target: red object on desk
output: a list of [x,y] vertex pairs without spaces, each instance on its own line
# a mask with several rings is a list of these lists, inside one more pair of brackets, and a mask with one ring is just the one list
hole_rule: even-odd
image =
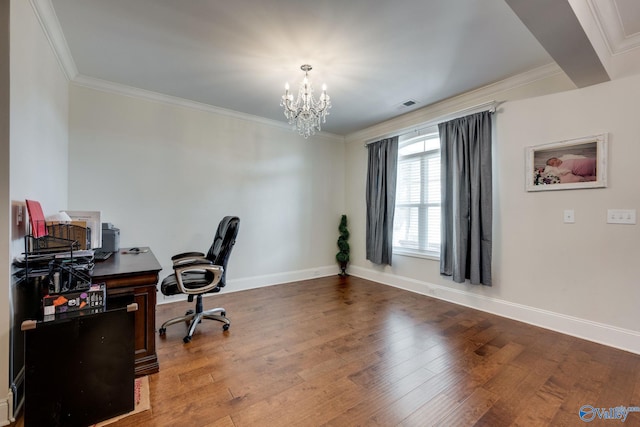
[[45,217],[41,206],[39,202],[37,201],[27,199],[26,202],[31,228],[31,233],[35,239],[41,237],[48,235],[45,221]]

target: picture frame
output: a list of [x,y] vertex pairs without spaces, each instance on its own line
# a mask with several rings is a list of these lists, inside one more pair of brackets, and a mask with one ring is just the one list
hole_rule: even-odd
[[567,190],[572,189],[599,188],[607,186],[607,133],[540,145],[526,147],[526,175],[525,179],[527,191]]

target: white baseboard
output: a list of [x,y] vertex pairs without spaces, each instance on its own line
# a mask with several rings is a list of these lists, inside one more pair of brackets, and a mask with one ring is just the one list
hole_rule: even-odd
[[227,286],[230,289],[225,288],[225,292],[231,292],[252,289],[269,286],[276,284],[280,284],[312,279],[327,276],[336,275],[341,271],[337,265],[333,265],[304,270],[266,275],[230,281]]
[[[317,267],[317,268],[265,275],[239,279],[229,280],[223,292],[227,293],[247,290],[287,283],[335,275],[341,271],[336,264],[331,266]],[[160,304],[186,300],[186,296],[183,295],[168,297],[159,294],[157,303]],[[213,296],[213,293],[206,296]]]
[[6,398],[0,399],[0,426],[6,426],[11,424],[16,419],[12,419],[11,409],[12,401],[11,397],[12,393],[10,391],[9,394]]
[[[457,304],[576,337],[634,353],[640,355],[640,332],[617,327],[546,310],[489,297],[409,278],[380,272],[357,266],[349,266],[349,274],[351,275]],[[326,266],[317,268],[233,280],[228,282],[225,292],[234,292],[339,274],[338,266]],[[185,296],[166,298],[158,304],[184,300]]]
[[357,266],[349,266],[349,273],[355,276],[414,292],[497,315],[594,342],[634,353],[640,355],[640,332],[617,327],[546,310],[489,297],[409,278],[375,271]]

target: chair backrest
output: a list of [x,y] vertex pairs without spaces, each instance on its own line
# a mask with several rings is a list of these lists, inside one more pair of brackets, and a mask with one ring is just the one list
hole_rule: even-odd
[[220,221],[212,244],[207,254],[206,258],[211,261],[216,265],[221,265],[224,269],[220,282],[218,286],[223,288],[226,284],[226,277],[227,263],[235,242],[239,229],[240,218],[233,216],[226,216]]

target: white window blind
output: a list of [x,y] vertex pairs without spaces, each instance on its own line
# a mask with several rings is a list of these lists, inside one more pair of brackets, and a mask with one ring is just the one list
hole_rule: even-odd
[[440,206],[441,202],[440,183],[440,144],[437,132],[428,135],[400,142],[398,158],[398,169],[396,193],[396,203],[394,221],[393,246],[395,252],[410,252],[427,255],[438,256],[440,251]]

